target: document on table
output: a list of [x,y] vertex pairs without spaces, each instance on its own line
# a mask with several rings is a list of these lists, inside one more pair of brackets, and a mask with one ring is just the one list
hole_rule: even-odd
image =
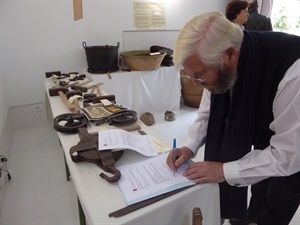
[[156,196],[176,190],[180,188],[188,186],[195,185],[195,183],[182,176],[183,172],[194,162],[190,160],[179,168],[177,170],[174,177],[173,172],[166,163],[168,153],[164,153],[154,157],[138,162],[118,167],[121,173],[121,178],[118,183],[127,204],[130,205]]
[[127,131],[120,129],[112,129],[110,130],[102,130],[98,132],[98,143],[99,147],[97,148],[101,151],[102,150],[112,149],[114,150],[129,149],[134,150],[146,156],[157,156],[158,154],[158,148],[157,150],[150,135],[143,135],[131,133]]

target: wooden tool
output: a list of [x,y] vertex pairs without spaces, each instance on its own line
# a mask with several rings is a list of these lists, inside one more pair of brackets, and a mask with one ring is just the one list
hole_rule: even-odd
[[52,96],[60,96],[62,100],[68,109],[72,112],[76,111],[75,110],[74,106],[71,104],[65,94],[67,91],[68,93],[68,88],[62,87],[54,87],[49,89],[49,95]]
[[90,79],[92,80],[87,80],[79,83],[78,86],[83,86],[92,82],[94,80]]
[[85,85],[93,81],[94,80],[86,80],[88,81],[84,81],[79,83],[75,85],[72,85],[71,88],[73,90],[78,90],[84,93],[85,93],[89,90],[88,89]]
[[198,207],[194,207],[193,210],[192,215],[193,213],[192,221],[192,225],[202,225],[203,216],[202,215],[201,209]]
[[82,92],[81,92],[77,90],[75,91],[69,91],[65,93],[65,94],[69,101],[70,99],[70,98],[75,96],[75,97],[71,103],[73,103],[74,108],[75,108],[74,112],[76,113],[80,113],[80,110],[81,106],[80,108],[78,97],[81,97],[83,95]]
[[107,74],[107,75],[109,79],[112,79],[112,77],[109,71]]
[[103,92],[101,91],[100,86],[103,85],[103,82],[99,82],[99,83],[94,84],[87,87],[87,88],[92,90],[90,92],[91,94],[94,93],[96,90],[99,96],[103,96]]

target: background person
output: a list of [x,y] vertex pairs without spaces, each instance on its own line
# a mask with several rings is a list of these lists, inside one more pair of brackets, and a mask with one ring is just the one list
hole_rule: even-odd
[[248,4],[246,1],[238,0],[233,0],[227,5],[226,10],[226,18],[232,22],[236,23],[237,24],[243,29],[244,29],[244,24],[247,22],[249,13],[248,12]]
[[258,6],[259,8],[258,1],[256,0],[247,0],[247,1],[249,4],[248,13],[249,11],[248,21],[247,19],[246,28],[247,30],[266,31],[271,31],[273,30],[271,20],[270,18],[265,16],[258,13]]
[[168,154],[167,163],[171,169],[175,170],[187,160],[193,157],[201,146],[205,144],[204,162],[195,162],[182,174],[197,183],[219,183],[221,214],[221,218],[237,218],[242,219],[246,218],[247,186],[261,182],[266,182],[268,186],[262,204],[259,208],[259,215],[256,221],[258,225],[288,225],[299,206],[300,202],[300,106],[300,37],[278,32],[257,32],[243,31],[218,12],[209,12],[195,17],[184,26],[177,39],[174,54],[174,65],[183,68],[193,79],[194,84],[205,88],[196,119],[189,129],[188,138],[184,146],[176,149],[176,160],[174,164],[172,151]]

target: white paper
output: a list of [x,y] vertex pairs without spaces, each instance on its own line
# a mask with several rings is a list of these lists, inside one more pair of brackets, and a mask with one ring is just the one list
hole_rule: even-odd
[[181,175],[186,169],[193,161],[189,161],[181,166],[176,172],[175,177],[173,172],[166,163],[168,153],[165,153],[158,156],[149,158],[149,159],[128,165],[120,166],[118,168],[121,173],[121,178],[118,183],[121,190],[124,196],[127,205],[129,205],[154,197],[177,189],[196,184]]
[[101,152],[101,150],[114,149],[112,150],[129,149],[134,150],[146,156],[157,156],[158,154],[158,149],[156,149],[151,137],[147,135],[143,135],[131,133],[127,131],[120,129],[113,129],[109,130],[105,130],[99,131],[98,136],[98,148]]

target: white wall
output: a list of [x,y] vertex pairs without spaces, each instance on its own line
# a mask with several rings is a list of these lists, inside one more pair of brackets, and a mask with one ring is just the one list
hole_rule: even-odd
[[[45,71],[61,70],[63,72],[69,72],[74,71],[85,72],[87,65],[85,53],[81,42],[86,41],[88,46],[95,45],[116,45],[119,41],[122,45],[122,34],[124,30],[133,30],[132,5],[132,0],[83,0],[83,19],[73,22],[73,0],[54,1],[44,0],[1,0],[1,75],[3,78],[7,93],[7,102],[10,107],[44,102],[44,89],[43,82]],[[227,1],[219,0],[169,0],[167,7],[167,22],[166,29],[173,30],[181,29],[185,22],[194,16],[202,12],[215,10],[224,11]],[[121,45],[119,51],[123,49]]]
[[[122,43],[123,31],[133,30],[132,5],[132,0],[83,0],[83,19],[75,22],[73,20],[73,0],[0,0],[0,7],[0,154],[5,154],[10,161],[10,151],[13,138],[13,126],[22,122],[27,126],[46,117],[33,117],[30,104],[45,102],[44,93],[45,91],[43,81],[45,77],[44,72],[58,70],[64,72],[77,71],[81,73],[85,73],[87,65],[85,52],[82,46],[84,40],[88,46],[97,45],[116,45],[119,41],[121,45],[119,51],[123,49]],[[165,0],[168,2],[167,9],[167,18],[166,30],[180,30],[187,21],[194,16],[203,12],[217,10],[223,12],[228,2],[223,0]],[[0,191],[0,213],[5,187],[3,178],[1,181],[2,187]],[[153,44],[160,44],[160,40],[169,37],[164,35],[153,40]],[[145,40],[140,40],[140,45]],[[166,46],[172,48],[174,46]]]
[[[8,114],[9,106],[7,102],[6,91],[5,91],[6,89],[3,81],[3,77],[0,73],[0,138],[4,128],[5,122],[6,119]],[[2,66],[0,63],[0,68],[2,68]],[[1,153],[1,149],[0,150],[0,155]],[[1,141],[0,144],[1,145]],[[0,147],[1,148],[1,146]]]

